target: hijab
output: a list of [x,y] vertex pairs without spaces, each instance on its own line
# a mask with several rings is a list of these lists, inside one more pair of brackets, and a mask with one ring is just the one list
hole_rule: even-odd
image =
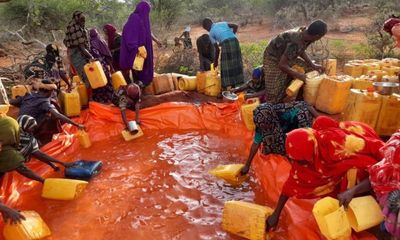
[[106,57],[112,57],[111,53],[108,47],[106,42],[101,37],[98,33],[98,31],[94,28],[93,28],[89,30],[90,40],[91,47],[99,51],[100,54]]
[[113,47],[115,38],[117,34],[117,30],[114,26],[110,24],[106,24],[105,26],[104,24],[103,30],[106,30],[108,38],[108,45],[109,49],[112,49]]
[[144,46],[146,48],[148,55],[144,63],[143,71],[137,72],[138,79],[143,82],[146,86],[152,82],[154,74],[153,58],[153,54],[152,37],[150,25],[150,15],[151,5],[147,1],[143,1],[138,3],[135,10],[129,17],[123,29],[120,53],[120,66],[122,70],[131,69],[139,47]]

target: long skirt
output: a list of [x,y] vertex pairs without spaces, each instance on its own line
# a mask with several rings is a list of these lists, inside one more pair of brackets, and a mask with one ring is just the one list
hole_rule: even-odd
[[[280,70],[278,65],[278,61],[266,57],[264,58],[263,69],[265,84],[265,88],[266,92],[265,97],[266,97],[266,101],[274,104],[281,103],[286,96],[286,90],[289,85],[293,79],[284,72]],[[307,73],[310,69],[307,68],[305,62],[299,58],[289,64],[291,65],[289,66],[298,65],[304,68]],[[302,97],[302,89],[299,93],[299,96]]]
[[298,128],[312,127],[312,116],[308,109],[308,104],[301,101],[300,102],[282,103],[277,104],[265,103],[261,104],[254,112],[254,122],[258,130],[261,130],[263,142],[263,154],[279,154],[284,155],[286,154],[285,147],[286,133]]
[[86,58],[82,54],[79,48],[69,48],[68,51],[68,55],[71,62],[73,66],[77,73],[84,83],[88,89],[90,88],[90,84],[84,71],[84,67],[88,62]]
[[234,87],[244,83],[243,67],[242,56],[240,47],[239,42],[235,37],[234,39],[230,39],[226,40],[221,43],[221,82],[222,88],[230,87]]

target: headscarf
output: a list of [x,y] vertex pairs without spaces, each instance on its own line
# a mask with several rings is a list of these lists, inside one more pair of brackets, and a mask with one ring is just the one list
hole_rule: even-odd
[[89,42],[89,38],[88,38],[86,29],[79,22],[80,19],[83,14],[83,12],[79,11],[75,11],[73,14],[72,19],[69,23],[67,27],[66,36],[64,40],[64,44],[67,48],[76,47],[80,45],[80,44],[84,44],[88,46],[85,47],[88,47]]
[[46,62],[49,66],[53,66],[54,64],[60,56],[59,54],[59,50],[58,46],[53,44],[50,44],[46,46],[46,57],[45,55]]
[[393,134],[389,141],[385,145],[381,150],[382,154],[384,155],[384,159],[380,162],[374,165],[369,169],[370,177],[370,181],[373,188],[378,197],[385,195],[392,191],[400,189],[400,133],[400,129],[397,133]]
[[107,25],[104,25],[103,29],[106,30],[108,38],[108,45],[109,49],[112,49],[114,44],[114,41],[116,36],[117,30],[114,26],[110,24],[105,24]]
[[25,159],[22,155],[18,150],[18,147],[20,139],[20,130],[18,124],[16,120],[10,117],[6,116],[0,116],[0,140],[2,143],[2,149],[0,152],[0,173],[3,173],[14,170],[22,166]]
[[[343,190],[347,187],[347,180],[346,175],[348,170],[354,168],[358,169],[358,177],[360,180],[368,176],[364,170],[381,160],[380,148],[383,146],[383,142],[378,139],[374,139],[353,133],[347,130],[339,128],[339,124],[334,124],[334,120],[332,121],[327,118],[320,118],[315,121],[318,129],[297,129],[289,133],[286,140],[286,150],[288,157],[293,160],[292,167],[290,175],[283,188],[283,193],[289,197],[294,196],[301,198],[312,198],[325,196]],[[328,124],[325,127],[324,123]]]
[[26,115],[20,115],[17,120],[20,127],[20,143],[19,150],[24,157],[25,157],[26,161],[30,161],[30,155],[34,152],[39,150],[39,145],[35,137],[30,133],[27,131],[30,129],[37,126],[37,122],[36,121],[33,117]]
[[120,66],[122,70],[132,69],[133,63],[137,53],[139,47],[144,46],[146,48],[148,55],[144,63],[143,71],[137,72],[138,79],[142,82],[147,86],[152,80],[154,75],[153,56],[152,38],[150,24],[150,14],[151,6],[147,1],[143,1],[138,3],[135,10],[129,17],[126,23],[123,28],[120,52]]
[[262,68],[260,67],[256,67],[258,68],[254,68],[252,73],[252,77],[258,79],[260,79],[263,73],[262,72]]
[[138,101],[140,99],[141,93],[140,87],[136,84],[129,84],[126,89],[127,96],[132,100],[134,101]]
[[395,25],[400,23],[400,18],[396,18],[392,17],[393,18],[390,18],[386,21],[385,22],[383,26],[383,30],[391,35],[393,35],[392,30]]
[[106,57],[112,57],[111,53],[108,47],[106,42],[102,39],[95,28],[93,28],[89,30],[90,40],[91,47],[99,51],[100,54]]

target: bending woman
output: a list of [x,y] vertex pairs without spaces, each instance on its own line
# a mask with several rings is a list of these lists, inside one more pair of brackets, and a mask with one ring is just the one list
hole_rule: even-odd
[[245,175],[249,172],[251,163],[262,143],[263,147],[263,154],[276,154],[285,155],[285,144],[286,134],[292,130],[299,128],[311,127],[313,119],[318,116],[315,110],[305,102],[292,102],[290,103],[282,103],[278,104],[262,103],[254,112],[254,121],[256,128],[252,146],[250,150],[249,156],[244,168],[241,170],[241,174]]
[[365,125],[352,122],[341,124],[332,119],[326,121],[328,117],[320,117],[316,119],[313,129],[298,129],[288,133],[285,146],[287,154],[291,162],[292,166],[289,176],[283,187],[280,197],[274,212],[267,220],[267,230],[275,229],[278,223],[281,212],[286,203],[290,197],[303,198],[307,199],[318,198],[330,195],[337,196],[337,194],[346,190],[348,182],[346,176],[348,170],[353,169],[357,169],[357,177],[360,182],[368,176],[366,171],[369,167],[378,162],[382,157],[380,150],[384,143],[379,139],[371,128]]
[[384,156],[383,160],[369,168],[369,178],[343,193],[338,196],[341,203],[346,207],[355,196],[367,193],[373,190],[382,209],[382,211],[385,216],[385,221],[384,225],[386,230],[396,239],[400,239],[400,219],[399,215],[400,209],[400,175],[398,174],[400,166],[400,130],[394,134],[381,150],[381,151]]

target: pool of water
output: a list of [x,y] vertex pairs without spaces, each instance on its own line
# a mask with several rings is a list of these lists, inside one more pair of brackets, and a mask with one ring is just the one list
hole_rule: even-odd
[[232,139],[219,133],[207,132],[148,131],[143,137],[131,142],[124,142],[119,135],[96,143],[89,149],[80,150],[76,155],[66,157],[72,160],[103,160],[103,168],[101,174],[92,180],[82,196],[74,201],[61,201],[45,200],[40,197],[40,186],[28,192],[31,200],[20,204],[19,209],[30,209],[38,211],[52,230],[52,240],[76,240],[169,239],[241,239],[222,231],[221,220],[224,201],[241,200],[263,204],[264,202],[262,190],[253,178],[239,187],[234,188],[207,174],[209,170],[221,164],[244,162],[247,157],[248,142],[238,138]]

